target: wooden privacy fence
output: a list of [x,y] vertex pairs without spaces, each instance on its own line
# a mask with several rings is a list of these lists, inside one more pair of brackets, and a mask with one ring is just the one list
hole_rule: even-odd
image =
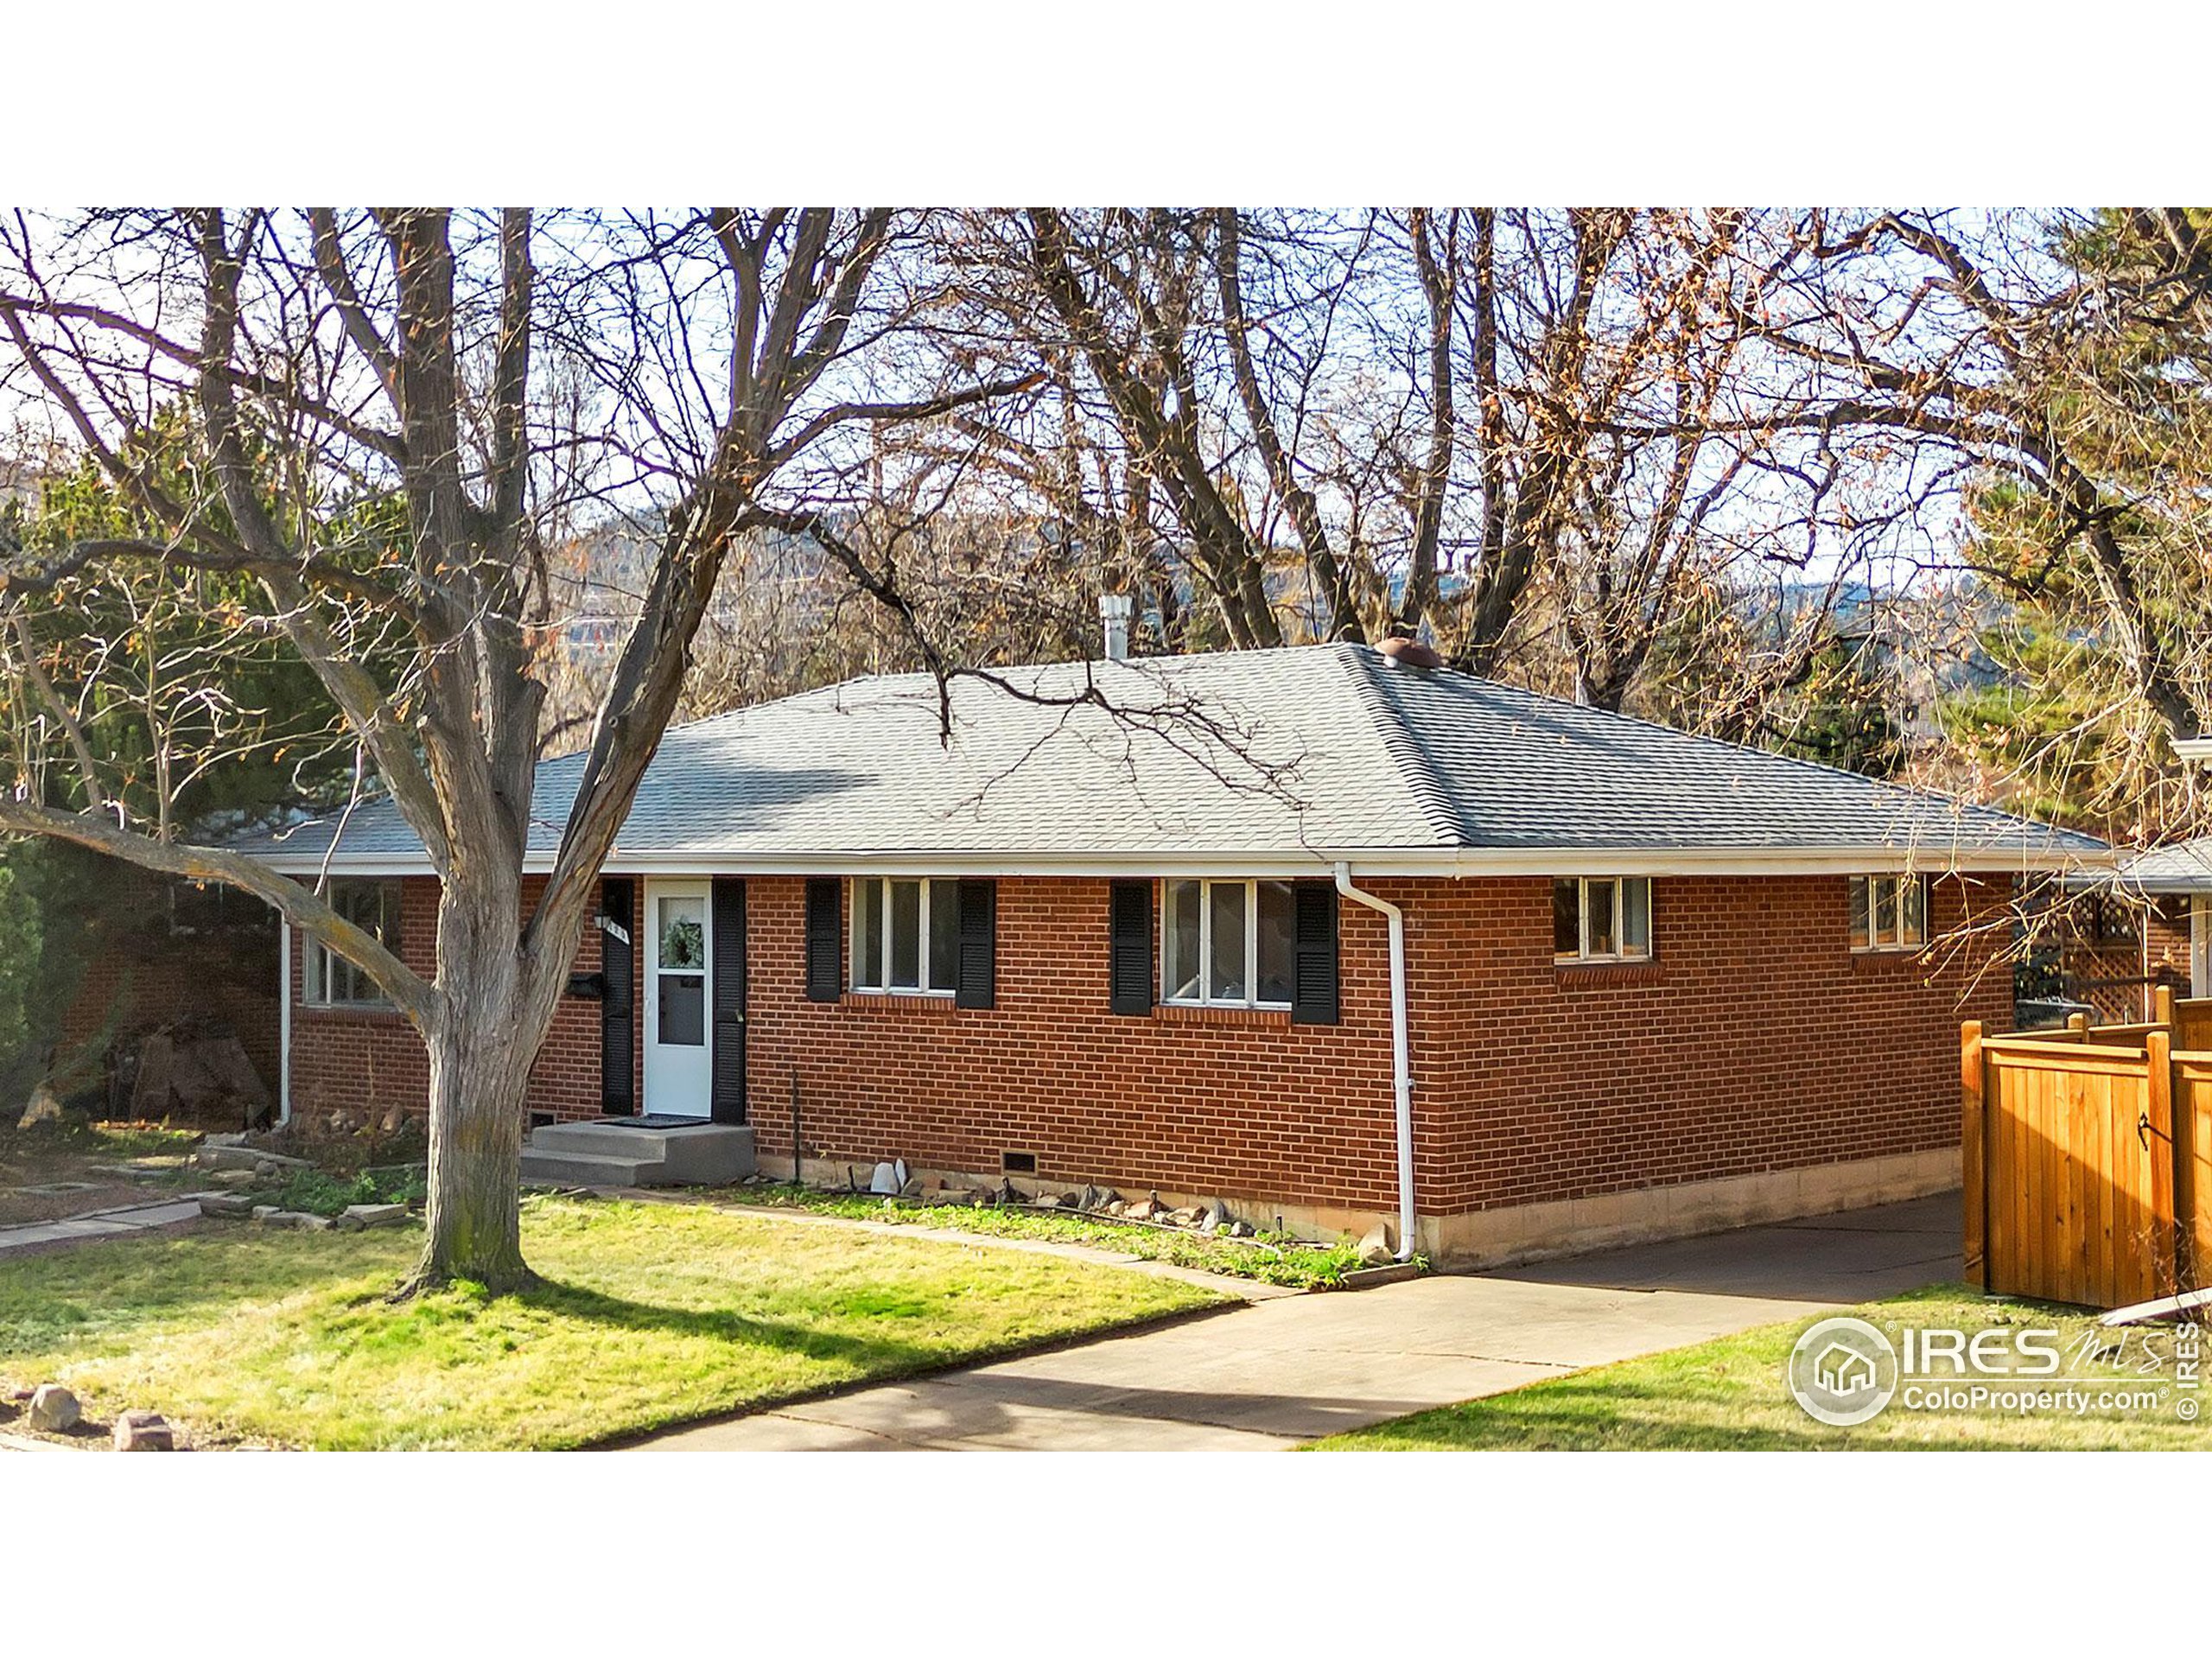
[[1962,1027],[1962,1172],[1965,1196],[1965,1252],[1967,1281],[1996,1293],[2115,1308],[2196,1287],[2197,1263],[2212,1263],[2212,999],[2179,1002],[2161,995],[2155,1022],[2093,1028],[2080,1020],[2059,1031],[1985,1036],[1979,1021]]

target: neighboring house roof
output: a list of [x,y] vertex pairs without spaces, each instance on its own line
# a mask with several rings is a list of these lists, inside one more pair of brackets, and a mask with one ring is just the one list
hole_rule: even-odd
[[[794,873],[844,868],[1084,872],[1213,869],[1273,875],[1344,858],[1370,872],[1447,874],[1890,868],[2056,869],[2104,861],[2103,842],[1951,799],[1535,695],[1447,671],[1400,667],[1366,645],[1337,645],[1186,657],[1024,667],[952,682],[950,741],[941,741],[938,691],[925,674],[864,678],[670,729],[647,772],[608,868]],[[355,810],[331,852],[336,818],[318,819],[244,845],[286,868],[394,872],[426,868],[418,842],[387,798]],[[530,850],[535,867],[549,865],[583,766],[574,754],[539,766]]]
[[2205,837],[2120,855],[2113,879],[2120,887],[2148,893],[2212,893],[2212,837]]

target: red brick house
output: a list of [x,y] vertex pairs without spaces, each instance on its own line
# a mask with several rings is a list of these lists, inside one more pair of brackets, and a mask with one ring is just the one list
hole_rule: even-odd
[[[944,708],[926,676],[860,680],[671,730],[604,873],[603,899],[534,1080],[533,1111],[552,1120],[633,1115],[747,1126],[767,1169],[791,1158],[793,1102],[809,1172],[843,1183],[848,1168],[902,1157],[913,1169],[1225,1201],[1256,1220],[1329,1235],[1385,1219],[1435,1257],[1482,1262],[1928,1193],[1957,1182],[1957,1022],[2007,1019],[2009,977],[1986,960],[2017,878],[2102,861],[2102,844],[1990,810],[1539,696],[1348,645],[1179,658],[1061,664],[955,682]],[[420,1103],[425,1062],[411,1033],[343,963],[291,945],[283,1087],[289,1110]],[[340,904],[426,969],[434,952],[435,883],[397,813],[378,803],[345,824],[309,824],[257,849],[280,868],[333,873]],[[534,848],[549,865],[578,761],[541,767]]]

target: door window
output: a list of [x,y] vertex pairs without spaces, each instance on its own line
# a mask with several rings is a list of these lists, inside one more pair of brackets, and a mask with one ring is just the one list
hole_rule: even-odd
[[696,1046],[705,1043],[705,899],[693,895],[660,895],[658,899],[656,931],[658,974],[658,1038],[662,1045]]

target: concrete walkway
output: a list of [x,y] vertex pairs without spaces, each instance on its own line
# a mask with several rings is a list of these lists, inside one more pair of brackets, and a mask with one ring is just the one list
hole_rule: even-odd
[[1955,1195],[1475,1275],[1440,1275],[1365,1292],[1271,1298],[1211,1317],[1032,1357],[670,1432],[632,1448],[649,1451],[857,1449],[1269,1450],[1441,1404],[1507,1391],[1545,1378],[1955,1278],[1961,1274],[1959,1205]]
[[127,1206],[60,1219],[0,1227],[0,1256],[76,1243],[96,1238],[134,1234],[200,1219],[199,1193],[149,1204]]

